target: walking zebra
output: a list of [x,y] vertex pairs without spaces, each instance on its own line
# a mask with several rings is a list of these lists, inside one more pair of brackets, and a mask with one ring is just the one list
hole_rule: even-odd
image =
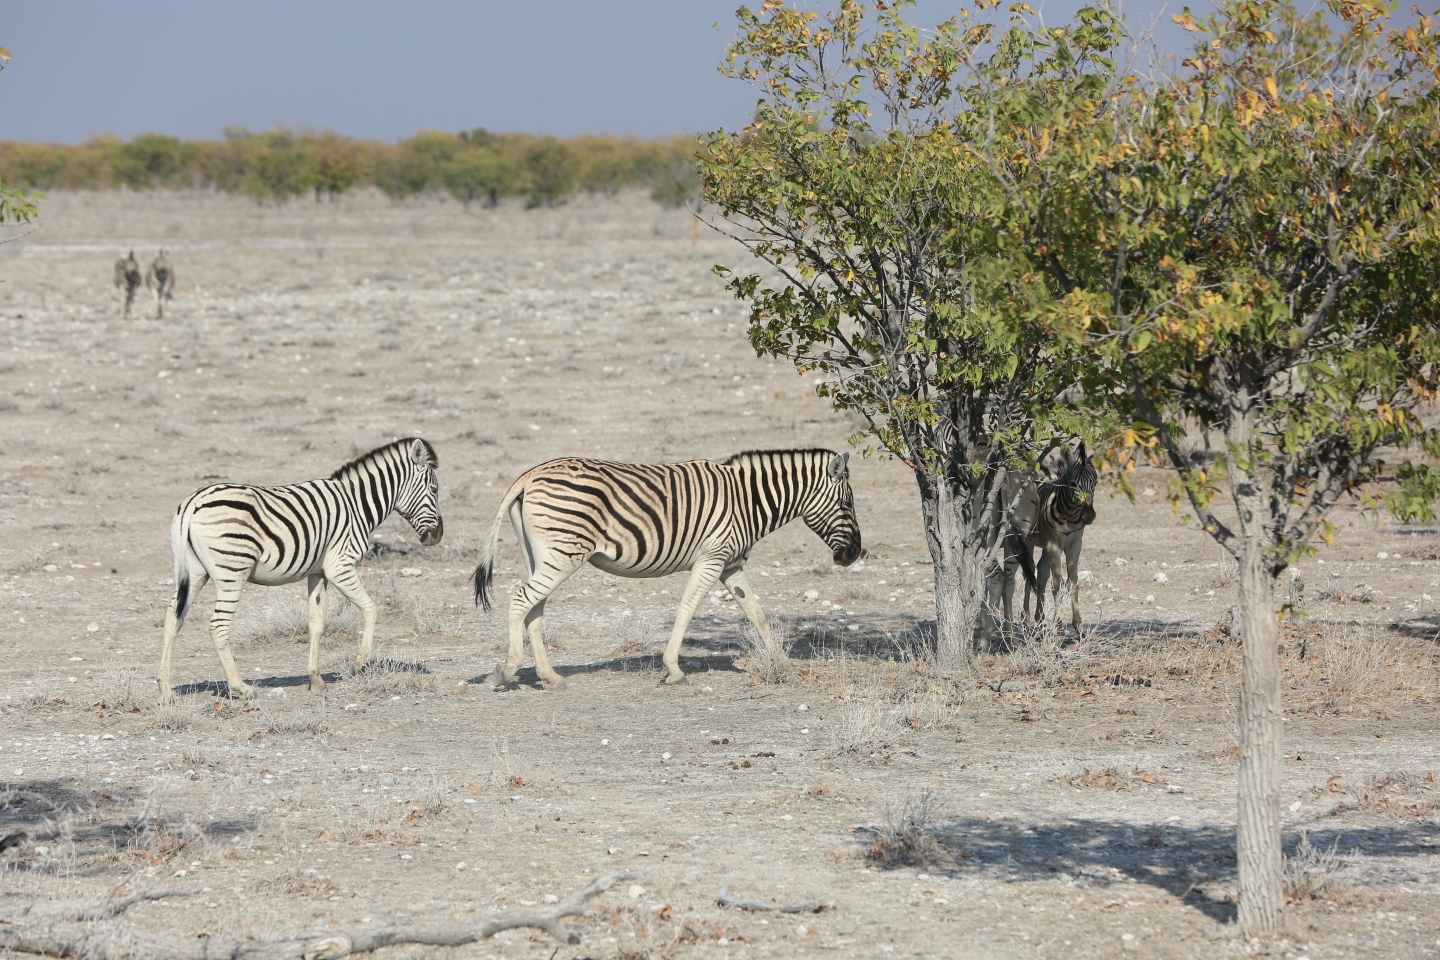
[[523,641],[528,632],[538,674],[552,690],[564,687],[564,680],[551,668],[543,647],[542,628],[546,598],[587,561],[607,573],[633,578],[654,578],[685,570],[691,571],[663,658],[669,684],[684,682],[678,654],[689,623],[702,597],[719,581],[723,582],[771,651],[777,649],[743,567],[756,542],[798,517],[831,548],[835,563],[849,566],[861,553],[861,538],[848,479],[848,458],[824,449],[744,452],[720,462],[700,460],[668,465],[627,464],[580,458],[556,459],[533,468],[511,484],[486,536],[474,577],[476,602],[489,611],[499,525],[507,514],[518,538],[529,579],[510,597],[508,658],[497,670],[497,688],[513,682],[523,661]]
[[156,319],[163,319],[163,302],[172,298],[172,294],[175,281],[174,273],[165,256],[165,250],[162,248],[147,270],[145,277],[145,284],[153,293],[156,303]]
[[117,259],[114,269],[114,285],[121,291],[122,299],[122,317],[127,319],[131,318],[131,312],[136,293],[142,281],[142,277],[139,265],[135,258],[133,248],[125,258]]
[[180,505],[170,528],[177,592],[167,611],[159,677],[161,699],[172,697],[170,681],[172,645],[189,609],[207,579],[216,581],[216,599],[210,629],[232,696],[247,697],[254,692],[241,678],[228,645],[231,623],[243,583],[282,585],[306,579],[309,596],[309,674],[312,693],[326,686],[319,672],[318,643],[323,630],[326,583],[331,583],[363,612],[364,626],[355,666],[359,670],[370,658],[377,607],[362,587],[354,567],[368,545],[371,533],[394,511],[408,520],[426,546],[440,542],[444,527],[438,508],[437,456],[428,441],[411,437],[383,446],[337,469],[329,478],[276,487],[218,484],[202,488]]
[[[1078,630],[1081,620],[1079,603],[1078,564],[1085,527],[1094,522],[1096,516],[1092,501],[1098,477],[1082,441],[1077,450],[1063,454],[1058,477],[1038,483],[1036,517],[1028,535],[1007,537],[1005,541],[1005,573],[1003,587],[1004,614],[1007,621],[1011,619],[1014,584],[1014,563],[1020,561],[1019,553],[1041,549],[1041,557],[1036,570],[1034,620],[1043,620],[1043,595],[1051,573],[1056,578],[1052,590],[1057,607],[1062,580],[1068,581],[1072,610],[1072,626]],[[1029,613],[1031,590],[1027,581],[1021,614]]]

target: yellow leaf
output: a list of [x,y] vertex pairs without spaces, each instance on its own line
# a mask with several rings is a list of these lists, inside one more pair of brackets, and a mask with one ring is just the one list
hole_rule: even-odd
[[1275,79],[1272,75],[1264,80],[1266,90],[1272,100],[1278,100],[1278,91]]
[[0,46],[0,62],[11,60],[11,52],[7,49]]

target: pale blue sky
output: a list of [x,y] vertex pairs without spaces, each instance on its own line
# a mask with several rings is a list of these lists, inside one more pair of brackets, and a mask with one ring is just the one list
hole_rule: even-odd
[[[0,41],[15,57],[0,76],[0,139],[78,143],[90,134],[114,133],[126,138],[149,131],[191,138],[217,138],[226,124],[265,129],[278,123],[327,129],[357,137],[395,140],[421,128],[545,132],[561,135],[613,133],[655,136],[742,125],[756,97],[744,83],[723,78],[714,70],[734,29],[735,0],[415,0],[403,3],[378,0],[105,0],[0,0]],[[1167,43],[1182,43],[1167,18],[1183,4],[1138,0],[1124,5],[1132,21],[1152,22],[1164,9]],[[1081,0],[1030,1],[1054,23],[1068,18]],[[940,21],[958,9],[957,3],[925,0],[915,21]]]

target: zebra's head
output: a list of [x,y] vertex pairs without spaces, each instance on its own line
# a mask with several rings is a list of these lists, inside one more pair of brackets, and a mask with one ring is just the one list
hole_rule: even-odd
[[405,474],[394,510],[407,520],[418,534],[423,545],[439,544],[443,536],[443,522],[438,505],[438,479],[436,473],[438,458],[430,444],[423,439],[413,438],[406,445],[409,469]]
[[1087,454],[1085,442],[1082,440],[1062,474],[1059,483],[1070,489],[1080,510],[1080,522],[1087,525],[1093,523],[1096,517],[1093,502],[1094,493],[1098,480],[1098,475]]
[[841,455],[832,455],[826,464],[819,491],[806,503],[802,517],[807,526],[829,546],[836,564],[847,567],[860,556],[862,549],[861,535],[855,510],[853,493],[848,480],[848,453]]

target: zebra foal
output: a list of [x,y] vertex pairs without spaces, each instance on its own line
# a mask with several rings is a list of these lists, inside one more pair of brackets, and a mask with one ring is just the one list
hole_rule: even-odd
[[169,264],[163,247],[147,270],[145,277],[145,284],[153,293],[156,303],[156,312],[155,319],[163,319],[163,302],[172,299],[175,277],[173,269]]
[[363,612],[364,626],[355,664],[358,670],[370,657],[377,608],[361,584],[354,567],[368,546],[371,533],[394,511],[408,520],[426,546],[440,542],[444,529],[438,506],[437,456],[428,441],[411,437],[383,446],[337,469],[329,478],[276,487],[217,484],[200,489],[180,505],[170,528],[177,592],[167,611],[158,681],[162,700],[171,698],[171,658],[174,640],[196,596],[208,580],[215,580],[216,598],[210,629],[232,696],[247,697],[254,693],[239,675],[229,645],[231,623],[243,584],[281,585],[306,580],[309,597],[309,674],[312,693],[326,686],[319,672],[318,645],[323,628],[326,584],[332,584]]
[[[1093,497],[1098,478],[1082,440],[1077,450],[1063,454],[1057,478],[1037,483],[1034,516],[1029,531],[1006,537],[1003,589],[1004,614],[1007,621],[1011,620],[1014,585],[1014,564],[1033,558],[1033,551],[1038,548],[1042,554],[1036,567],[1034,621],[1042,621],[1044,592],[1052,572],[1055,578],[1052,590],[1057,607],[1062,583],[1068,581],[1072,610],[1072,625],[1077,631],[1081,623],[1079,601],[1078,562],[1085,528],[1096,520]],[[1022,607],[1022,615],[1030,613],[1031,584],[1027,581]]]
[[121,291],[122,305],[122,317],[126,319],[131,318],[134,299],[142,280],[139,264],[136,260],[132,249],[126,257],[117,259],[114,268],[114,285]]
[[515,531],[529,579],[510,596],[508,657],[495,676],[497,688],[513,682],[523,662],[523,642],[528,633],[539,676],[554,690],[566,684],[549,663],[543,646],[542,631],[546,597],[586,562],[612,574],[632,578],[656,578],[680,571],[691,571],[663,658],[669,684],[684,682],[678,652],[698,603],[719,579],[730,592],[771,651],[777,648],[743,568],[751,550],[761,538],[799,517],[831,548],[834,562],[847,566],[861,555],[861,538],[848,479],[848,458],[822,449],[745,452],[721,461],[700,460],[668,465],[628,464],[581,458],[558,459],[534,467],[511,484],[484,540],[474,577],[476,602],[489,611],[497,539],[501,522],[508,516]]

